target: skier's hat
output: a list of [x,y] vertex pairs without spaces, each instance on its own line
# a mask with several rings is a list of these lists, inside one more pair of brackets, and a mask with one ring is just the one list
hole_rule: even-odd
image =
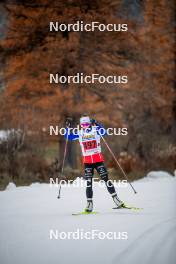
[[91,120],[90,120],[89,116],[82,116],[80,119],[80,125],[85,124],[91,124]]

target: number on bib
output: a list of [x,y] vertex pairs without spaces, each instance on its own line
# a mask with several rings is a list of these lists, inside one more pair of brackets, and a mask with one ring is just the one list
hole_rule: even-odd
[[97,148],[97,144],[96,140],[92,140],[92,141],[83,142],[84,150],[88,150],[92,149]]

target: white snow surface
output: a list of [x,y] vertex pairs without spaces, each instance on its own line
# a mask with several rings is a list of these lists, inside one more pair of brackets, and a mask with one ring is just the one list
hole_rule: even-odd
[[6,188],[6,190],[11,190],[17,187],[16,186],[13,182],[10,182]]
[[2,140],[6,140],[8,137],[8,132],[4,130],[0,130],[0,142]]
[[[0,192],[0,264],[75,264],[79,263],[90,264],[90,263],[97,264],[147,264],[151,263],[160,264],[176,264],[176,178],[159,172],[151,172],[148,176],[133,183],[139,194],[133,194],[130,188],[119,187],[117,190],[120,198],[129,204],[144,208],[143,210],[136,212],[127,209],[113,210],[114,205],[111,198],[106,189],[99,187],[97,183],[94,183],[94,205],[95,209],[100,214],[73,216],[72,213],[78,212],[83,210],[86,204],[85,191],[85,187],[63,187],[61,194],[61,199],[57,199],[57,195],[58,189],[47,184],[33,184],[28,187],[20,187],[14,188],[13,184],[7,190]],[[128,239],[116,239],[111,240],[105,239],[76,239],[50,239],[50,230],[60,232],[77,231],[77,229],[85,231],[98,230],[106,233],[110,231],[115,232],[127,232]]]

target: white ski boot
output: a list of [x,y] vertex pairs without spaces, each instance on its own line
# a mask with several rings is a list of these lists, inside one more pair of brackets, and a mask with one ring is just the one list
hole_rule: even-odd
[[118,208],[122,208],[124,205],[124,203],[118,198],[117,194],[112,194],[112,196],[113,200],[117,207]]
[[86,210],[84,211],[89,213],[93,211],[93,203],[92,199],[87,199],[87,205],[85,209]]

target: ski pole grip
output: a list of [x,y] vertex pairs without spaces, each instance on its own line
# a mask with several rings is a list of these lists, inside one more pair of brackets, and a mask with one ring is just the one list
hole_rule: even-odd
[[71,117],[67,117],[66,120],[65,124],[66,124],[67,127],[70,127],[71,126],[72,118]]
[[91,123],[92,125],[96,125],[97,123],[98,122],[94,119],[91,119]]

